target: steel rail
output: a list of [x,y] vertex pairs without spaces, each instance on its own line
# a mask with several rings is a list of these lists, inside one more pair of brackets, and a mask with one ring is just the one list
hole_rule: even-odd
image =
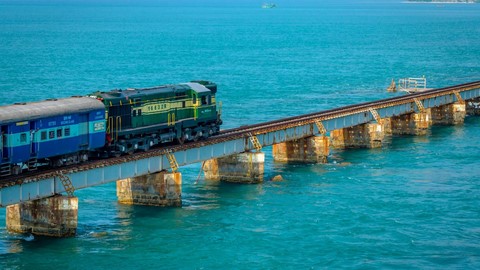
[[456,93],[480,88],[480,81],[476,81],[468,83],[447,87],[429,90],[422,92],[407,95],[340,107],[323,111],[285,118],[221,131],[219,135],[213,136],[206,140],[195,142],[191,142],[181,145],[169,145],[150,149],[148,152],[140,152],[129,155],[107,159],[93,160],[84,163],[57,168],[25,173],[21,175],[8,177],[0,180],[0,188],[26,182],[35,181],[52,177],[59,172],[66,173],[80,171],[112,165],[162,155],[168,150],[174,152],[206,145],[214,144],[230,140],[242,138],[246,138],[251,134],[256,135],[314,123],[317,119],[321,121],[349,115],[364,112],[370,113],[370,109],[378,109],[410,103],[413,103],[415,98],[422,100]]

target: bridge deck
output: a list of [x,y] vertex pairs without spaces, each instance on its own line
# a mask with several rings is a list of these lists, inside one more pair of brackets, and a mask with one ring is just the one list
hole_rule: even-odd
[[430,108],[457,102],[459,97],[464,100],[468,100],[480,97],[480,81],[432,90],[419,93],[343,107],[259,124],[222,131],[221,134],[204,141],[153,149],[149,151],[128,156],[88,162],[82,165],[76,165],[56,170],[43,171],[5,179],[0,182],[0,208],[20,202],[48,197],[65,191],[57,174],[63,174],[70,178],[75,189],[79,189],[169,169],[170,164],[166,155],[167,150],[172,152],[180,166],[253,150],[255,147],[249,139],[250,134],[256,135],[261,145],[265,146],[319,134],[316,121],[321,121],[326,131],[330,131],[375,121],[370,109],[376,110],[381,118],[386,118],[421,111],[416,102],[421,102],[424,108]]

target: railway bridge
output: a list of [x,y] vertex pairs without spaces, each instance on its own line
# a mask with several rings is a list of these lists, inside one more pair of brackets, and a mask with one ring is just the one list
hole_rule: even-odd
[[62,237],[74,235],[77,227],[78,199],[73,195],[75,190],[117,181],[117,195],[120,203],[165,206],[181,206],[181,174],[178,169],[184,165],[201,162],[206,180],[217,180],[244,183],[258,183],[263,181],[264,155],[261,148],[272,145],[274,161],[283,162],[310,163],[327,163],[330,148],[370,148],[381,147],[384,137],[390,135],[425,135],[432,124],[454,125],[462,124],[466,114],[475,115],[480,114],[479,106],[480,98],[480,81],[469,83],[426,91],[408,95],[337,108],[223,131],[218,135],[202,141],[163,147],[119,157],[93,161],[60,169],[29,172],[20,176],[9,177],[0,181],[0,207],[7,207],[7,229],[14,232],[30,232],[36,234]]

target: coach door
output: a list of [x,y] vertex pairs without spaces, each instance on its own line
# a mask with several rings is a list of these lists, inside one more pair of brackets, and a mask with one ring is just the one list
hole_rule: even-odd
[[118,135],[119,133],[122,129],[122,124],[121,109],[119,105],[116,105],[109,107],[108,117],[109,115],[108,120],[107,125],[108,123],[107,133],[109,133],[112,141],[117,142],[118,140]]
[[79,126],[79,145],[83,147],[83,148],[88,147],[89,143],[89,123],[88,114],[86,113],[79,115],[79,122],[78,120]]
[[8,158],[8,140],[7,142],[8,136],[8,127],[6,126],[2,126],[0,130],[1,130],[0,142],[1,150],[1,158],[4,159]]
[[112,140],[116,142],[118,139],[118,134],[122,129],[122,120],[121,116],[109,116],[108,119],[108,124],[107,133],[110,134]]
[[35,122],[33,121],[31,122],[30,123],[30,155],[31,157],[35,157],[37,153],[37,146],[35,142],[35,135],[36,131],[35,126]]

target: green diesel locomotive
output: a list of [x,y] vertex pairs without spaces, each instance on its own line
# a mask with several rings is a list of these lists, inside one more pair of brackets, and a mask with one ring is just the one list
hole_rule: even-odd
[[104,102],[106,110],[106,145],[103,153],[110,156],[125,153],[132,153],[137,150],[147,151],[152,146],[163,143],[177,142],[181,144],[187,141],[196,141],[217,134],[222,123],[221,112],[217,107],[215,96],[217,89],[217,84],[206,81],[194,81],[187,83],[139,89],[115,90],[107,92],[97,92],[90,95]]

